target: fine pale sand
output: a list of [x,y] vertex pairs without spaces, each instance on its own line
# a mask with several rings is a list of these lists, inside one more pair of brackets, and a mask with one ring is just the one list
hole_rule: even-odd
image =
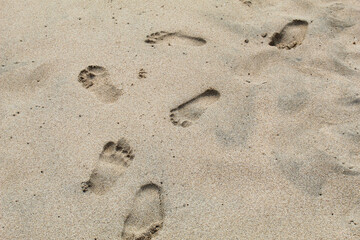
[[93,240],[117,239],[132,240],[214,240],[257,239],[360,240],[360,2],[356,0],[249,0],[210,1],[110,0],[69,0],[39,1],[0,0],[0,123],[0,240],[56,239]]

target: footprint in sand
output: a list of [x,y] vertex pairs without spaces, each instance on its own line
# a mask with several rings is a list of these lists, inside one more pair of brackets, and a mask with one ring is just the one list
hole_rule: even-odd
[[178,32],[174,32],[170,33],[170,32],[161,31],[159,32],[153,33],[147,36],[145,42],[151,44],[161,43],[165,43],[169,45],[182,45],[201,46],[205,44],[206,44],[206,40],[200,37],[195,37],[183,34]]
[[276,159],[276,165],[287,179],[297,188],[303,191],[311,196],[318,197],[322,195],[322,190],[327,183],[328,183],[330,178],[335,175],[340,176],[358,177],[360,173],[347,168],[333,161],[331,156],[325,153],[321,152],[317,152],[317,154],[303,154],[305,155],[295,154],[286,155],[284,154],[277,154]]
[[220,97],[220,93],[216,90],[212,89],[208,89],[208,90],[175,108],[170,111],[170,119],[173,124],[178,126],[187,127],[191,125],[194,121],[198,120],[201,116],[211,104],[217,101]]
[[143,185],[140,189],[136,194],[133,207],[130,213],[126,218],[124,224],[124,228],[122,232],[122,240],[149,240],[161,229],[163,224],[164,214],[161,196],[161,188],[155,184],[151,184]]
[[96,95],[100,101],[107,103],[111,103],[116,101],[122,93],[122,90],[118,89],[110,83],[109,78],[109,74],[106,68],[99,66],[91,65],[79,72],[78,80],[84,88],[88,89]]
[[271,46],[275,46],[280,49],[291,49],[302,44],[302,43],[305,38],[308,26],[308,22],[307,21],[299,20],[293,20],[293,21],[285,25],[285,26],[281,31],[280,33],[274,33],[269,44]]
[[88,181],[82,183],[82,188],[83,192],[90,190],[96,194],[101,195],[105,193],[114,185],[117,180],[131,163],[134,158],[133,150],[124,138],[122,138],[116,143],[112,142],[112,141],[105,144],[94,169],[93,170]]
[[357,20],[360,16],[360,12],[350,4],[345,4],[340,1],[334,3],[330,3],[326,8],[323,19],[325,19],[331,27],[341,31],[347,28],[353,27],[357,22]]

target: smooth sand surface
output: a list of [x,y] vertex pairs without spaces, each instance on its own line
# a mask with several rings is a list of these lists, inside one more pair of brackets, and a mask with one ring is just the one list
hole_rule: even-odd
[[349,239],[360,240],[360,2],[356,0],[328,0],[306,1],[290,0],[178,1],[102,0],[10,1],[0,0],[0,123],[0,239],[82,239],[89,240],[122,239],[155,240],[284,239]]

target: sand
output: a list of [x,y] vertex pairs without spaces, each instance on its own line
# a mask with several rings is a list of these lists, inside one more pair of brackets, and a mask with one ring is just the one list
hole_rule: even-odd
[[1,124],[0,147],[0,239],[98,239],[157,239],[217,239],[360,239],[360,2],[356,0],[280,1],[273,0],[229,1],[159,1],[119,0],[7,1],[1,0],[0,57],[0,120]]

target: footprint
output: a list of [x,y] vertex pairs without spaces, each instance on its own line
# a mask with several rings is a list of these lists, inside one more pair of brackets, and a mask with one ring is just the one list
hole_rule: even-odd
[[175,32],[171,33],[163,31],[153,33],[147,36],[145,42],[151,44],[161,43],[165,43],[169,45],[169,46],[174,45],[182,45],[201,46],[205,44],[206,44],[206,40],[200,37],[195,37],[179,33],[180,32]]
[[88,89],[96,95],[100,101],[107,103],[111,103],[116,101],[122,93],[122,90],[118,89],[113,85],[109,81],[109,74],[106,68],[99,66],[91,65],[79,72],[78,80],[84,88]]
[[[48,84],[51,79],[52,74],[55,72],[55,66],[51,63],[47,63],[41,64],[36,67],[31,66],[30,63],[20,63],[15,65],[7,70],[4,69],[4,72],[0,72],[0,89],[8,92],[15,93],[19,93],[23,96],[27,96],[35,94],[40,89],[44,87]],[[13,80],[16,79],[16,81]]]
[[[287,179],[296,187],[309,195],[317,197],[322,195],[322,190],[329,180],[333,175],[342,176],[356,177],[360,175],[360,173],[347,168],[342,165],[337,163],[333,161],[333,157],[322,152],[318,152],[317,154],[306,154],[302,155],[298,154],[277,154],[276,159],[276,165]],[[296,157],[293,155],[297,155]]]
[[324,19],[327,20],[328,24],[332,27],[339,30],[343,30],[347,28],[353,27],[357,22],[356,19],[358,19],[360,13],[357,9],[350,5],[345,4],[340,2],[336,2],[329,5],[326,9]]
[[305,38],[308,26],[308,22],[307,21],[299,20],[293,20],[293,21],[285,25],[285,26],[281,31],[280,33],[274,33],[269,44],[271,46],[275,46],[280,49],[288,49],[288,50],[302,44],[302,43]]
[[161,188],[155,184],[151,184],[143,185],[140,189],[136,194],[134,204],[130,213],[126,218],[124,224],[124,228],[122,234],[122,239],[127,240],[149,240],[161,229],[163,224],[164,214],[161,197]]
[[212,89],[208,89],[208,90],[175,108],[170,111],[170,119],[173,124],[178,126],[187,127],[191,125],[194,121],[198,120],[210,105],[218,100],[221,94],[216,90]]
[[325,185],[331,172],[333,172],[333,166],[324,158],[327,156],[314,156],[302,159],[291,156],[290,155],[286,156],[282,155],[283,156],[277,156],[276,160],[276,164],[287,179],[295,186],[299,189],[312,196],[316,196],[317,197],[321,195],[323,186]]
[[124,138],[115,143],[111,141],[105,144],[94,169],[92,172],[88,181],[82,183],[82,188],[83,192],[90,190],[96,194],[101,195],[105,193],[114,185],[117,180],[131,163],[134,158],[133,150]]

